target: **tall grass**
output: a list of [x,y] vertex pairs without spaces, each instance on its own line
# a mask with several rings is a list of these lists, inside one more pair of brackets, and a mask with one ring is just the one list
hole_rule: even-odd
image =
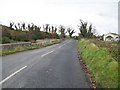
[[94,76],[96,81],[104,88],[117,88],[118,86],[118,63],[110,54],[106,48],[101,48],[97,46],[93,43],[92,43],[88,40],[83,39],[79,41],[78,41],[77,45],[78,45],[80,53],[82,57],[85,61],[88,67]]
[[120,47],[120,42],[110,42],[102,41],[98,40],[100,41],[94,39],[90,39],[90,42],[95,44],[96,45],[101,48],[106,48],[112,57],[117,61],[119,60],[120,56],[120,49],[119,51]]

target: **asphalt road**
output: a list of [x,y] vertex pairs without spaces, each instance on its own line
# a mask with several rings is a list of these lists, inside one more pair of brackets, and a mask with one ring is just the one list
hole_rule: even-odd
[[74,40],[66,40],[64,42],[50,46],[44,48],[27,51],[9,55],[2,57],[2,81],[0,81],[0,83],[2,86],[2,88],[89,88],[89,86],[86,79],[85,74],[82,70],[82,69],[79,62],[77,54],[76,41]]

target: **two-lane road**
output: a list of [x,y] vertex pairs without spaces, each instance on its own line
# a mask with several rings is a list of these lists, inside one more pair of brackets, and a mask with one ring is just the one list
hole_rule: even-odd
[[76,41],[74,40],[66,40],[64,42],[50,46],[44,48],[33,50],[27,51],[9,55],[2,57],[2,81],[0,81],[0,85],[1,84],[3,88],[89,88],[89,86],[86,80],[85,73],[83,72],[81,67],[79,61],[77,54],[76,45]]

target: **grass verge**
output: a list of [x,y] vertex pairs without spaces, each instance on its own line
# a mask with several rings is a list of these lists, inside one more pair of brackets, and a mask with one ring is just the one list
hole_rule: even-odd
[[18,52],[20,52],[30,50],[36,49],[48,46],[62,42],[58,40],[57,41],[44,43],[38,45],[24,46],[12,47],[14,48],[7,49],[0,51],[0,56],[2,56],[15,53]]
[[92,43],[88,40],[84,39],[80,39],[82,40],[79,40],[77,44],[79,49],[80,54],[83,59],[87,65],[87,66],[90,70],[95,78],[96,82],[100,84],[103,88],[117,88],[118,86],[118,63],[110,54],[106,48],[101,48],[97,46],[93,43]]

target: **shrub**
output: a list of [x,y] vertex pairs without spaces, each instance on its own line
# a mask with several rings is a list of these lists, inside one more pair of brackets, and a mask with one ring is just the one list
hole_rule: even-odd
[[10,43],[10,39],[7,37],[2,37],[2,43]]

